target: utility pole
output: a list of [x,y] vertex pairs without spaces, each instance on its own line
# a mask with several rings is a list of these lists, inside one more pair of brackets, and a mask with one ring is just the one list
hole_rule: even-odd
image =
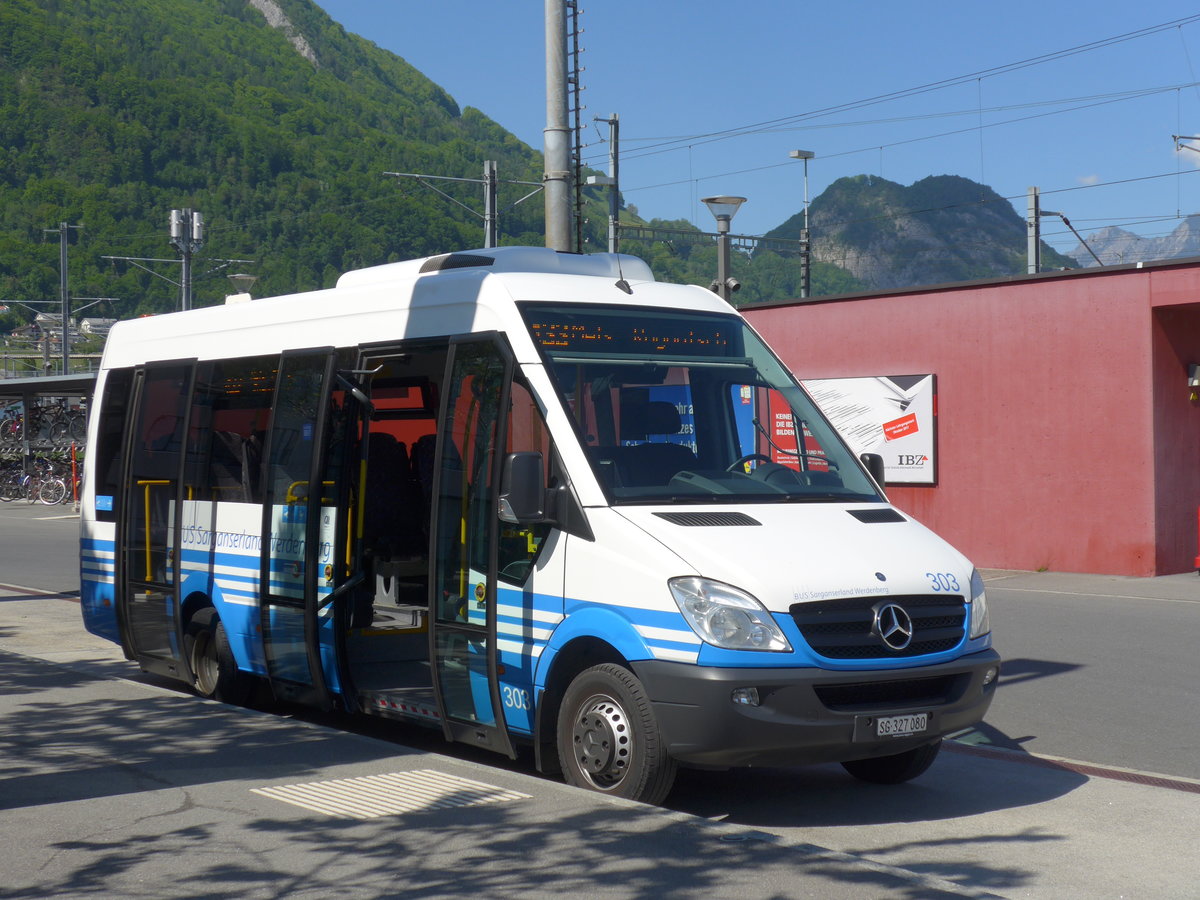
[[808,168],[808,161],[816,156],[812,151],[804,150],[794,150],[789,153],[791,158],[803,160],[804,168],[803,225],[801,232],[802,262],[800,293],[800,298],[808,298],[810,293],[811,269],[811,245],[809,225]]
[[203,245],[203,219],[201,213],[190,208],[184,209],[172,209],[170,213],[170,244],[180,252],[182,265],[181,275],[180,308],[185,311],[192,309],[192,257]]
[[[498,165],[496,161],[488,160],[484,163],[483,178],[479,179],[396,172],[383,172],[385,176],[400,178],[412,178],[457,206],[482,219],[484,224],[484,249],[498,247],[498,228],[499,214],[497,192],[499,183],[512,185],[531,186],[535,189],[508,206],[505,210],[515,207],[544,188],[542,183],[522,181],[501,181],[498,177]],[[484,214],[478,212],[429,182],[429,180],[483,184],[484,188]]]
[[1027,274],[1036,274],[1040,271],[1041,265],[1040,240],[1040,205],[1039,188],[1031,186],[1027,190]]
[[493,160],[486,160],[484,164],[483,178],[485,195],[484,222],[484,248],[495,248],[498,242],[497,225],[497,162]]
[[[204,221],[200,212],[190,208],[169,210],[169,243],[180,252],[180,259],[166,259],[118,256],[101,256],[102,259],[129,263],[179,288],[179,308],[186,311],[193,308],[193,255],[201,249],[204,243]],[[255,260],[205,258],[205,262],[216,265],[206,272],[201,273],[201,277],[234,264],[254,264]],[[172,265],[178,263],[181,267],[181,275],[178,281],[159,272],[146,264]]]
[[567,41],[566,0],[545,0],[546,126],[544,130],[545,246],[562,251],[571,251],[571,227],[570,160],[568,115],[566,47]]
[[617,253],[619,244],[617,226],[619,214],[619,119],[618,114],[614,113],[606,120],[609,126],[609,172],[611,180],[609,196],[608,249],[609,253]]
[[[62,321],[61,342],[62,375],[69,374],[69,360],[70,356],[69,327],[70,301],[68,285],[68,244],[69,228],[82,229],[82,225],[73,226],[61,221],[57,229],[45,229],[45,233],[55,233],[59,234],[60,252],[60,304]],[[49,374],[49,334],[47,330],[44,347],[44,374]]]
[[583,77],[582,54],[579,0],[565,0],[568,33],[567,54],[569,61],[567,80],[569,94],[568,105],[571,134],[569,159],[570,163],[570,215],[573,226],[573,243],[570,249],[582,253],[584,244],[584,218],[582,116],[586,107],[582,104]]
[[619,240],[618,236],[619,226],[619,116],[615,113],[608,118],[595,117],[594,121],[607,123],[609,127],[609,176],[588,176],[587,183],[594,186],[607,186],[609,190],[609,209],[607,239],[607,247],[609,254],[618,252]]

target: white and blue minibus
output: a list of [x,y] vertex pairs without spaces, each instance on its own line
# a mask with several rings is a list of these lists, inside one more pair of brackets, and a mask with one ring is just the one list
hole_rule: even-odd
[[334,288],[126,321],[112,328],[97,382],[82,503],[81,598],[86,628],[117,643],[144,670],[184,681],[202,695],[237,704],[268,685],[276,700],[424,723],[458,740],[511,755],[529,746],[540,771],[560,771],[570,783],[616,796],[657,803],[667,794],[678,766],[720,767],[838,762],[858,778],[884,783],[910,780],[930,766],[944,737],[982,721],[999,673],[981,577],[961,554],[886,500],[879,457],[855,458],[789,371],[736,311],[707,289],[655,282],[645,263],[631,256],[565,254],[542,248],[499,248],[384,265],[344,274]]

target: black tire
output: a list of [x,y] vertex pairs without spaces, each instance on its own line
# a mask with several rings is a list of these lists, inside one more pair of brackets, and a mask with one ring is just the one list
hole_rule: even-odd
[[559,711],[557,733],[559,757],[566,781],[570,784],[610,795],[652,804],[661,803],[673,785],[677,765],[668,754],[649,699],[640,681],[627,669],[615,664],[603,664],[585,670],[574,679],[565,692]]
[[204,697],[235,705],[244,705],[253,693],[254,683],[252,677],[238,669],[223,624],[215,615],[215,610],[207,609],[197,614],[188,625],[189,664],[195,677],[194,688],[197,693]]
[[842,766],[854,777],[867,782],[878,784],[900,784],[911,780],[923,774],[932,764],[937,757],[942,743],[940,739],[933,743],[925,745],[897,754],[860,760],[843,762]]
[[38,501],[45,505],[56,505],[65,501],[67,490],[65,482],[61,479],[56,478],[41,482],[38,492]]

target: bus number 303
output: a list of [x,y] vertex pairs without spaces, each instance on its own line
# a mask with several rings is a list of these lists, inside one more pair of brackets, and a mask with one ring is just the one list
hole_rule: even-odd
[[502,695],[504,707],[519,710],[530,710],[532,706],[531,698],[527,690],[506,686],[502,686]]
[[926,577],[931,581],[931,589],[935,592],[960,592],[961,588],[957,579],[952,573],[938,573],[926,572]]

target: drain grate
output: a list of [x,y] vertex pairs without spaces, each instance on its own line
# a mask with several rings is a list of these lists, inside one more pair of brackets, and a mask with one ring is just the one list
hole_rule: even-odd
[[469,807],[531,798],[528,794],[446,774],[435,770],[410,771],[318,782],[252,789],[252,793],[274,799],[315,812],[343,818],[368,819],[405,813]]

